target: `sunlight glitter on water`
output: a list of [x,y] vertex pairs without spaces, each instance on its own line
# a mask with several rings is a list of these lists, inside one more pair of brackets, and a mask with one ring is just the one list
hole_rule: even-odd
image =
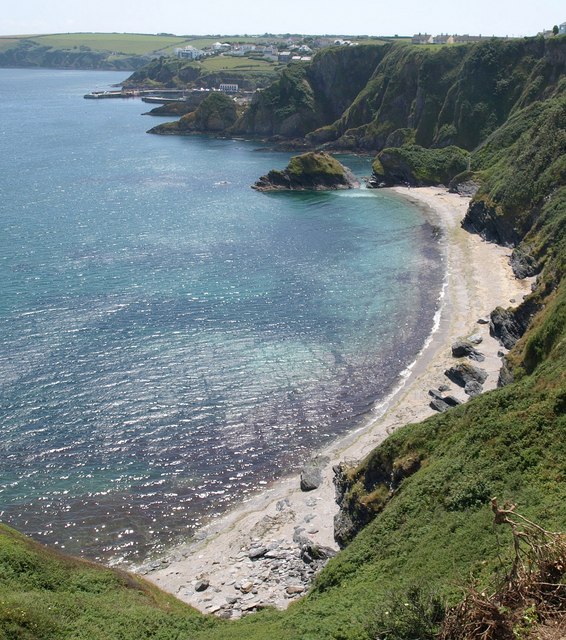
[[[52,73],[0,70],[0,117],[5,116],[7,141],[21,149],[19,164],[4,163],[0,179],[3,194],[0,275],[0,358],[2,430],[0,449],[0,518],[45,541],[94,558],[133,561],[163,549],[279,476],[282,469],[293,470],[316,449],[355,426],[396,381],[420,349],[433,322],[442,273],[435,243],[418,210],[393,198],[365,190],[278,198],[255,192],[248,187],[269,168],[286,164],[287,155],[256,150],[245,142],[145,136],[148,125],[141,102],[101,101],[106,104],[86,104],[81,96],[96,83],[122,79],[107,73]],[[7,115],[16,109],[28,124],[25,132]],[[352,157],[355,170],[368,173],[368,161]]]

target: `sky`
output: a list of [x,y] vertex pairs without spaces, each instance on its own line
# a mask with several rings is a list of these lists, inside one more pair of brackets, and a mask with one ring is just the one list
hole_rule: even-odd
[[0,13],[0,35],[15,35],[49,33],[82,32],[172,33],[178,35],[291,33],[314,34],[385,35],[412,35],[419,32],[482,35],[513,36],[532,35],[566,21],[566,3],[562,0],[387,0],[270,0],[113,0],[6,0]]

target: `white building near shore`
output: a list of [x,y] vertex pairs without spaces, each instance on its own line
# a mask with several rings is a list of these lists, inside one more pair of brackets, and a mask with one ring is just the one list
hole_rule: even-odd
[[197,60],[205,56],[206,54],[205,52],[192,46],[189,45],[183,48],[178,48],[174,49],[176,57],[184,59]]

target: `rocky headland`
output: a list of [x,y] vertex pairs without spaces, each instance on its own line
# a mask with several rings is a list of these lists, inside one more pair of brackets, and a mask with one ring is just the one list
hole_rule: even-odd
[[230,96],[220,92],[214,92],[208,94],[193,110],[181,116],[179,120],[158,125],[149,130],[148,133],[163,135],[189,135],[197,133],[222,133],[228,130],[237,120],[239,111],[236,103]]
[[308,152],[297,156],[292,157],[287,167],[283,171],[277,170],[272,170],[266,175],[262,177],[251,187],[259,191],[303,191],[312,190],[317,191],[359,188],[359,183],[349,169],[329,154],[324,152]]

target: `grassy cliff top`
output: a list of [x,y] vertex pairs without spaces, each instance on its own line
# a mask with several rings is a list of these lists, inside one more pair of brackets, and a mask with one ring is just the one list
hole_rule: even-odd
[[325,175],[332,176],[341,176],[345,174],[345,168],[340,162],[330,155],[323,152],[307,152],[307,153],[292,157],[287,167],[287,171],[294,176],[321,176]]

